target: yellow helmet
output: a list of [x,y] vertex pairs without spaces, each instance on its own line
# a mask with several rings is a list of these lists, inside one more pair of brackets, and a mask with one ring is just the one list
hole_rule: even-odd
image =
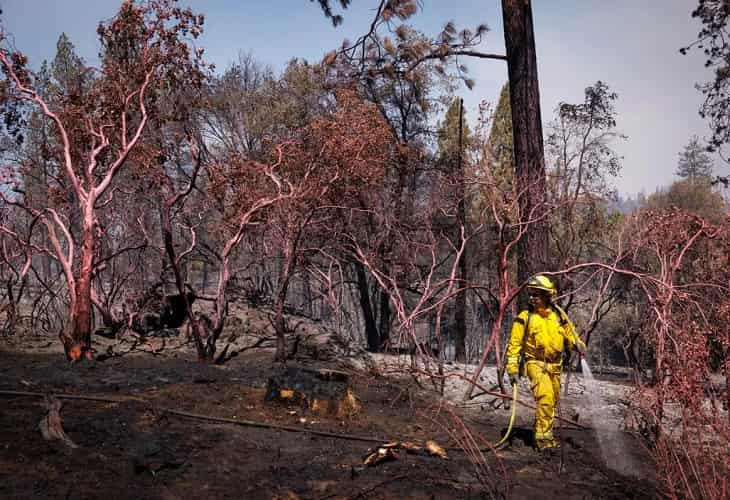
[[555,286],[553,282],[547,277],[542,275],[536,275],[528,281],[527,285],[526,285],[528,289],[537,289],[542,290],[548,293],[549,297],[553,298],[557,295],[557,291]]

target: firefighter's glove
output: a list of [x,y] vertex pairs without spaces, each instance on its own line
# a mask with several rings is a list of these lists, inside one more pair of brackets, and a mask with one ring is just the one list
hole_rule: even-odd
[[512,386],[516,385],[518,382],[519,378],[517,373],[513,373],[508,375],[510,384]]
[[587,346],[586,345],[580,338],[576,338],[575,348],[581,356],[585,356],[587,350]]

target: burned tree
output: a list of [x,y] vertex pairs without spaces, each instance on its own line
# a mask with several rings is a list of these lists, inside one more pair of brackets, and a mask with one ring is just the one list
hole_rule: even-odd
[[302,266],[308,256],[316,254],[333,241],[332,237],[338,210],[351,206],[361,190],[375,185],[382,176],[392,151],[394,140],[376,107],[364,101],[353,91],[338,91],[337,96],[337,110],[332,116],[315,119],[299,133],[299,139],[294,143],[292,152],[286,160],[282,171],[295,196],[289,197],[271,209],[269,236],[281,250],[282,264],[274,299],[275,318],[274,323],[277,336],[276,361],[286,361],[284,310],[289,285],[298,268]]
[[4,32],[0,32],[0,62],[4,75],[3,85],[9,98],[34,104],[54,125],[61,147],[57,160],[60,166],[59,177],[63,178],[73,196],[80,215],[80,242],[72,238],[69,222],[52,206],[31,207],[21,198],[2,197],[6,203],[22,207],[39,218],[46,230],[51,247],[48,251],[59,263],[67,284],[70,306],[68,321],[60,336],[68,357],[74,361],[91,356],[92,281],[99,264],[96,258],[99,248],[99,212],[114,197],[120,172],[128,168],[137,155],[144,155],[145,149],[140,147],[150,119],[156,111],[155,95],[167,85],[169,78],[186,68],[182,73],[195,80],[198,74],[197,63],[201,53],[189,47],[186,36],[197,37],[201,31],[202,17],[194,15],[190,10],[176,8],[171,0],[161,0],[140,6],[128,1],[124,3],[116,17],[98,27],[98,31],[103,47],[129,48],[128,57],[105,57],[89,89],[70,100],[53,101],[43,97],[34,87],[32,75],[26,68],[26,58],[9,46]]

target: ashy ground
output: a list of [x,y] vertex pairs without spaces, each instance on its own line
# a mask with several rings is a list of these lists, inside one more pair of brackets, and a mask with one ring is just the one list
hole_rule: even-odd
[[[243,352],[220,367],[198,363],[190,347],[179,341],[136,343],[100,340],[101,361],[69,365],[52,339],[25,339],[21,342],[5,342],[0,353],[0,453],[0,498],[127,499],[230,499],[479,498],[654,498],[656,493],[648,458],[636,440],[616,430],[620,418],[623,384],[601,380],[599,387],[607,393],[596,413],[580,375],[572,375],[569,395],[562,402],[561,414],[590,428],[563,424],[560,433],[564,444],[560,453],[541,455],[521,442],[531,424],[533,411],[520,405],[512,445],[494,454],[486,444],[497,442],[511,415],[489,395],[455,406],[444,404],[426,384],[417,384],[414,377],[392,370],[402,358],[380,356],[366,360],[363,355],[332,351],[326,357],[304,347],[292,365],[347,371],[362,409],[356,415],[340,418],[315,414],[305,408],[263,402],[267,381],[279,368],[272,364],[273,353],[266,343]],[[43,439],[38,425],[47,413],[45,401],[37,393],[82,396],[96,399],[61,398],[63,429],[78,448]],[[400,449],[392,459],[372,466],[363,465],[366,457],[388,441],[422,443],[432,439],[446,450],[447,457]],[[483,461],[463,451],[464,422],[483,450]],[[464,386],[454,366],[445,394],[458,402]],[[604,458],[606,437],[623,440],[617,456]],[[527,386],[521,387],[519,399],[531,403]],[[596,430],[588,415],[597,423],[614,425],[612,429]],[[493,373],[488,371],[480,382],[491,387]]]

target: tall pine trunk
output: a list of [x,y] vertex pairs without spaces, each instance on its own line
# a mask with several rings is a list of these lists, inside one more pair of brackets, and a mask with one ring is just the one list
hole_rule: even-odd
[[[464,183],[464,169],[462,159],[463,137],[463,99],[459,99],[459,119],[458,140],[457,163],[457,172],[460,187],[458,207],[457,208],[457,235],[461,235],[461,227],[466,228],[466,191]],[[466,292],[462,291],[456,296],[455,303],[455,312],[454,316],[455,326],[455,333],[454,337],[455,347],[455,360],[461,362],[466,362],[466,336],[467,332],[466,317]],[[458,287],[463,288],[467,283],[467,252],[464,251],[459,262],[458,275],[459,282]]]
[[[537,217],[545,212],[546,190],[546,177],[541,117],[533,20],[530,0],[502,0],[504,33],[508,68],[510,97],[514,142],[516,191],[522,194],[520,201],[521,218],[523,222]],[[548,254],[548,221],[544,219],[532,224],[525,236],[518,241],[518,281],[523,284],[532,274],[550,269]]]

